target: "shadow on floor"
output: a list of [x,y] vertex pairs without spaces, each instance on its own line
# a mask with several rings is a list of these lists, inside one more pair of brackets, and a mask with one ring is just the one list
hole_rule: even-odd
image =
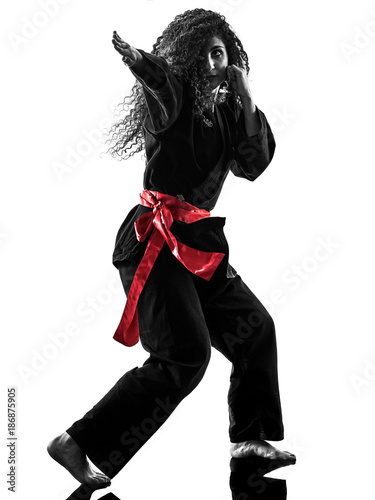
[[[263,477],[268,473],[286,465],[279,461],[265,459],[261,457],[251,457],[238,459],[232,458],[230,462],[230,480],[229,482],[232,495],[232,500],[286,500],[287,496],[286,480]],[[86,486],[82,485],[69,496],[67,500],[90,500],[94,490]],[[98,500],[120,500],[117,496],[112,493],[107,493]]]
[[285,500],[287,496],[286,480],[282,480],[264,477],[265,474],[284,466],[280,461],[265,459],[261,457],[254,457],[247,459],[231,459],[230,464],[231,473],[230,476],[230,486],[233,500]]

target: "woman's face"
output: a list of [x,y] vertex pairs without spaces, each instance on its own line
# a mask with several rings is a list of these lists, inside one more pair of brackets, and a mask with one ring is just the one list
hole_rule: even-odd
[[208,40],[204,50],[205,62],[205,72],[206,76],[209,80],[212,89],[216,89],[220,84],[224,82],[227,76],[226,70],[228,65],[228,55],[223,41],[215,35]]

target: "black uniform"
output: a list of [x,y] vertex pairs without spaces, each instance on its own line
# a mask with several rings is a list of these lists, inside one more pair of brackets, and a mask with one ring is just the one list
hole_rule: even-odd
[[[141,344],[150,355],[143,365],[127,372],[103,398],[84,417],[73,424],[67,431],[97,467],[110,477],[114,477],[168,417],[174,409],[201,381],[210,358],[211,345],[225,355],[232,365],[228,398],[229,410],[229,435],[231,443],[253,439],[283,440],[283,428],[278,385],[276,345],[274,323],[267,311],[228,262],[228,246],[223,230],[225,217],[209,217],[190,224],[174,221],[170,229],[178,240],[198,250],[225,253],[224,257],[209,282],[188,271],[172,254],[168,246],[164,245],[139,298],[137,309]],[[246,134],[243,112],[233,98],[215,106],[215,111],[205,113],[214,126],[208,127],[193,116],[191,103],[183,85],[170,71],[164,59],[140,50],[144,60],[130,69],[143,86],[148,111],[143,124],[147,162],[144,177],[144,188],[183,198],[190,204],[210,211],[214,207],[228,172],[253,181],[264,171],[272,159],[275,147],[274,138],[265,116],[258,108],[261,130],[250,138]],[[130,212],[118,231],[112,262],[119,270],[124,289],[128,293],[137,267],[144,253],[147,242],[137,242],[133,222],[150,209],[138,204]]]

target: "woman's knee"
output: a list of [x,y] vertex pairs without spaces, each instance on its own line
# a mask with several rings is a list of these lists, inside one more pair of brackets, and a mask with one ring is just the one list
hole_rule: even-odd
[[253,310],[246,314],[237,318],[237,329],[236,333],[239,339],[251,341],[256,334],[261,332],[263,334],[273,335],[275,332],[275,327],[274,322],[267,310],[264,308],[260,309]]
[[209,343],[204,344],[206,345],[195,346],[195,348],[191,350],[190,356],[185,355],[174,360],[167,364],[169,370],[172,378],[175,389],[185,395],[189,394],[199,383],[202,379],[209,363],[211,355],[211,347]]

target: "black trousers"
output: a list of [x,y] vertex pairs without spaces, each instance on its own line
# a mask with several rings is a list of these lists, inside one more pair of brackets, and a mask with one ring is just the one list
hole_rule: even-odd
[[[283,440],[283,428],[277,374],[277,357],[274,322],[265,308],[235,272],[228,272],[228,258],[223,259],[210,281],[206,281],[188,271],[171,253],[168,247],[164,244],[137,303],[141,344],[150,355],[143,366],[134,368],[123,375],[109,392],[82,418],[73,424],[67,431],[97,467],[110,477],[114,477],[167,419],[176,407],[201,381],[210,359],[211,345],[221,352],[232,364],[228,397],[229,411],[229,436],[232,443],[253,439]],[[119,270],[124,289],[128,293],[137,265],[125,260]]]

